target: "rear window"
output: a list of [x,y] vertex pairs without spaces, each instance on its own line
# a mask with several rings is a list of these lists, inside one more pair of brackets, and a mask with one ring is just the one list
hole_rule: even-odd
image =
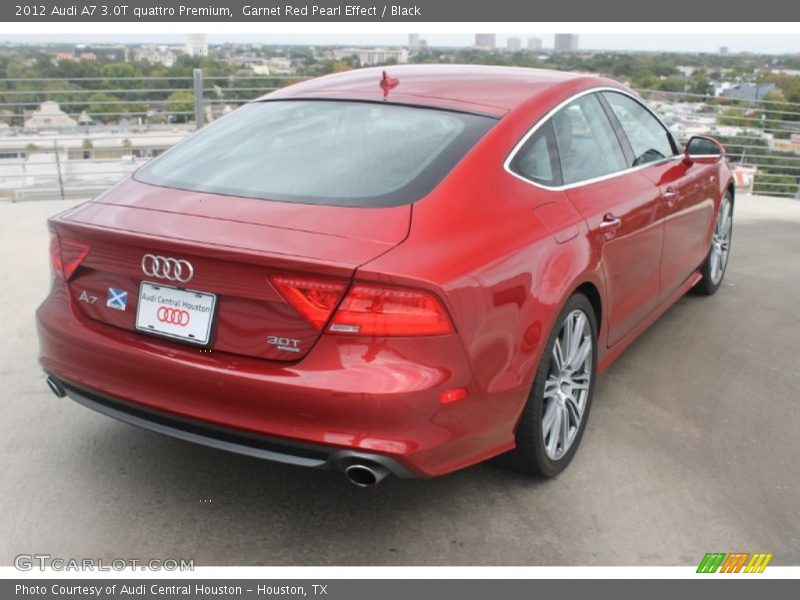
[[370,102],[306,100],[256,102],[244,106],[178,144],[174,148],[137,171],[134,178],[140,182],[195,191],[291,202],[353,206],[392,206],[413,202],[430,192],[496,120],[485,116],[440,110]]

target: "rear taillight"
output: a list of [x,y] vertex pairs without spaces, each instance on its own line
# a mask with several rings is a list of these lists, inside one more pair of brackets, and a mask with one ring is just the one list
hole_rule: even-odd
[[453,331],[452,323],[441,301],[432,293],[422,290],[399,288],[377,285],[357,284],[352,286],[336,311],[327,330],[332,333],[378,336],[405,336],[446,334]]
[[453,332],[453,326],[446,310],[437,296],[431,292],[409,288],[390,287],[377,284],[354,284],[342,298],[347,285],[345,281],[299,276],[272,275],[269,279],[286,301],[320,332],[330,320],[326,329],[327,333],[372,336],[407,336],[444,334]]
[[341,281],[301,276],[292,276],[272,275],[269,279],[286,301],[319,331],[324,327],[339,302],[346,287],[346,283]]
[[77,240],[61,237],[55,233],[51,233],[50,250],[51,258],[54,274],[58,277],[65,280],[69,280],[89,253],[90,247],[86,244]]

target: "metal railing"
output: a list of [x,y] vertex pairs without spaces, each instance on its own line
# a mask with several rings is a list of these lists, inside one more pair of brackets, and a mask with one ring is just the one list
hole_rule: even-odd
[[800,103],[758,99],[747,100],[697,94],[646,90],[638,90],[665,118],[679,142],[684,143],[693,135],[709,135],[721,141],[726,148],[728,160],[737,176],[737,182],[754,194],[800,198]]
[[[196,68],[191,76],[170,77],[64,78],[8,78],[0,82],[0,199],[9,198],[13,201],[38,198],[90,197],[103,191],[202,125],[259,96],[304,78],[293,76],[252,75],[238,76],[208,76]],[[42,104],[54,101],[58,106]]]
[[[200,126],[261,95],[305,78],[294,76],[247,75],[243,76],[209,76],[196,69],[191,76],[167,77],[69,78],[5,79],[0,82],[0,197],[14,200],[45,197],[87,197],[99,193]],[[638,90],[663,116],[681,143],[698,134],[715,136],[726,146],[728,159],[737,174],[737,181],[754,193],[800,198],[800,104],[770,100],[746,100],[653,90]],[[56,101],[58,108],[44,104]]]

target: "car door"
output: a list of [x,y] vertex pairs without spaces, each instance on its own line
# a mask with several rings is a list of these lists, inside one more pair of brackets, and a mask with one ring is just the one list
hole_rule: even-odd
[[618,92],[604,92],[602,96],[617,127],[623,134],[623,143],[627,141],[632,157],[632,166],[643,167],[640,172],[653,182],[661,196],[664,218],[664,234],[660,268],[661,289],[658,302],[667,301],[700,265],[708,250],[707,234],[713,214],[714,168],[685,160],[667,129],[654,114],[636,99]]
[[656,305],[660,289],[659,269],[663,239],[663,227],[660,194],[651,181],[640,173],[629,169],[629,159],[597,93],[592,93],[578,98],[552,116],[564,187],[572,203],[588,225],[592,246],[601,256],[606,287],[607,343],[613,345],[633,329],[652,312]]

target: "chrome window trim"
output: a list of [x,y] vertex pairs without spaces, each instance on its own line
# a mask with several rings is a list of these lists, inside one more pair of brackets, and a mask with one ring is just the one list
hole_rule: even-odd
[[672,141],[677,145],[673,135],[660,117],[638,97],[620,88],[606,86],[587,89],[577,93],[561,102],[549,111],[533,125],[513,148],[503,164],[504,170],[514,177],[533,186],[550,191],[562,191],[610,179],[638,171],[643,169],[672,161],[683,156],[680,152],[669,157],[656,161],[614,172],[598,177],[558,186],[549,186],[533,181],[511,170],[511,164],[516,155],[532,135],[556,113],[567,105],[580,98],[588,95],[603,92],[613,92],[622,94],[632,99],[640,105],[658,121]]

